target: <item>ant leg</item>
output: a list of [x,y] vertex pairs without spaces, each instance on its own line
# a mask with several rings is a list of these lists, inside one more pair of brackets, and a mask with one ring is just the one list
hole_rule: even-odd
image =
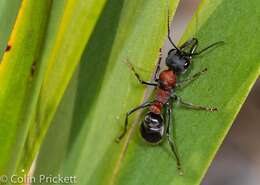
[[226,42],[222,41],[217,41],[219,42],[216,42],[208,46],[200,51],[195,53],[193,52],[191,52],[189,56],[192,56],[199,55],[209,49],[215,46],[220,44],[224,44]]
[[133,72],[135,75],[138,81],[142,84],[153,86],[157,86],[157,83],[149,82],[147,82],[141,79],[140,76],[136,71],[132,64],[127,60],[126,63]]
[[182,80],[178,81],[177,80],[176,87],[180,87],[180,85],[186,82],[192,81],[198,78],[198,77],[206,72],[207,72],[207,68],[204,68],[204,69],[196,73],[190,77],[187,77],[189,78]]
[[197,38],[193,38],[189,40],[183,44],[180,48],[180,50],[183,50],[187,48],[187,47],[191,47],[189,53],[184,53],[187,55],[189,55],[195,52],[198,46],[198,39]]
[[198,39],[197,38],[193,38],[194,42],[195,41],[191,47],[190,52],[192,54],[195,52],[198,46]]
[[[171,130],[170,127],[172,124],[172,107],[171,105],[167,105],[167,117],[168,115],[167,123],[168,121],[167,125],[166,132],[168,142],[174,155],[176,159],[177,169],[179,170],[179,174],[181,175],[183,174],[181,168],[181,164],[179,155],[176,144],[175,144],[174,140],[171,136],[170,131]],[[172,104],[172,103],[173,102],[169,103]]]
[[160,47],[159,52],[159,58],[157,63],[157,67],[155,71],[153,79],[156,81],[158,81],[157,75],[160,70],[160,67],[162,59],[162,50]]
[[180,99],[182,98],[176,95],[173,95],[174,98],[177,102],[178,103],[184,106],[185,107],[192,109],[203,110],[211,112],[213,112],[217,111],[217,108],[213,107],[207,107],[202,105],[198,105],[188,102],[182,101],[184,100]]
[[126,113],[124,128],[123,132],[122,132],[116,140],[116,142],[119,142],[125,135],[127,131],[128,121],[128,117],[133,113],[140,109],[143,109],[151,105],[153,102],[146,102],[141,105],[133,109]]

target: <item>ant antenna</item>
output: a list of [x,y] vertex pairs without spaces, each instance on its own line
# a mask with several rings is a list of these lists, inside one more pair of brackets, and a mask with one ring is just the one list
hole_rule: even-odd
[[168,25],[167,23],[168,33],[168,39],[174,48],[179,52],[181,52],[179,48],[175,45],[171,38],[170,33],[170,17],[169,13],[170,15],[169,6],[168,8],[168,23],[167,21]]

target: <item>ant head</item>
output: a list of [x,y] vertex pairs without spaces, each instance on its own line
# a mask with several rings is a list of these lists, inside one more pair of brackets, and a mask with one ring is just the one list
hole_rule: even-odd
[[168,55],[166,59],[166,64],[171,70],[177,74],[181,74],[185,72],[189,67],[191,63],[191,56],[188,56],[183,53],[182,52],[175,49],[173,49],[168,52]]

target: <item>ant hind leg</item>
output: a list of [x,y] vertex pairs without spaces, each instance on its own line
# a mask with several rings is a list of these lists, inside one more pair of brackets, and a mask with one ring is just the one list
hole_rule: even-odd
[[[175,157],[178,171],[181,176],[183,173],[181,168],[181,164],[179,154],[177,148],[177,147],[174,140],[171,136],[170,131],[171,130],[170,127],[172,124],[172,106],[170,105],[168,105],[166,109],[167,113],[167,123],[166,134],[168,142]],[[172,104],[172,103],[173,102],[169,103]]]

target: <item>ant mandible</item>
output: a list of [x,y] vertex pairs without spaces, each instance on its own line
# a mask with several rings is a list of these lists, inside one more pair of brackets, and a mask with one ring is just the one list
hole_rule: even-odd
[[134,73],[138,81],[142,84],[156,87],[156,93],[154,101],[148,101],[133,109],[126,113],[124,129],[120,136],[116,139],[118,143],[125,135],[127,131],[128,123],[128,117],[135,112],[141,109],[149,108],[149,112],[147,112],[140,126],[140,132],[143,139],[149,143],[153,144],[157,144],[161,143],[166,135],[169,144],[174,155],[175,156],[178,170],[181,171],[181,164],[180,159],[175,142],[170,133],[172,122],[172,106],[174,101],[188,108],[194,109],[205,110],[211,112],[217,111],[217,108],[209,107],[198,105],[183,101],[181,97],[176,94],[176,88],[180,86],[180,84],[191,81],[195,79],[202,74],[207,71],[207,67],[190,77],[186,79],[181,81],[177,80],[178,77],[186,72],[190,65],[194,56],[197,56],[204,52],[210,48],[219,44],[223,43],[223,41],[216,42],[197,52],[196,52],[198,45],[198,39],[194,38],[190,39],[178,48],[172,40],[170,35],[169,14],[168,15],[168,39],[174,49],[169,50],[168,54],[166,58],[166,66],[169,68],[160,72],[160,64],[162,59],[161,54],[158,60],[158,64],[154,75],[153,82],[147,82],[141,79],[139,75],[135,70],[131,63],[127,62],[129,66]]

